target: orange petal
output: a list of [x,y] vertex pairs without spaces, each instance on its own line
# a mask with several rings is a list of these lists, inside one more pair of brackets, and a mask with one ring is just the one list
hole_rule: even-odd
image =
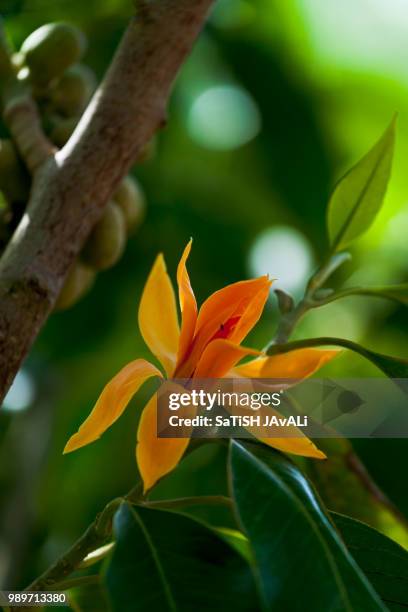
[[268,299],[272,282],[273,281],[268,281],[264,283],[250,301],[244,311],[237,325],[229,339],[236,343],[240,343],[247,335],[256,324],[260,318],[264,309],[267,299]]
[[[284,430],[286,436],[274,438],[269,436],[271,431],[269,426],[265,425],[253,426],[250,425],[245,427],[251,434],[265,444],[281,451],[297,455],[322,459],[326,458],[325,454],[318,449],[311,440],[309,440],[297,425],[287,425]],[[261,423],[266,422],[266,418],[274,417],[283,418],[280,413],[270,406],[267,407],[263,406],[255,412],[260,418]],[[233,414],[243,416],[248,414],[248,409],[239,405],[235,405],[231,411]]]
[[180,333],[179,329],[175,296],[166,268],[163,256],[160,254],[156,259],[145,286],[140,303],[138,315],[139,327],[144,340],[151,351],[159,360],[165,369],[166,373],[171,377],[175,367]]
[[182,314],[182,321],[178,354],[178,362],[181,362],[187,351],[192,341],[197,319],[197,305],[194,293],[190,281],[186,266],[186,262],[190,253],[192,244],[192,240],[190,240],[185,249],[180,260],[177,271],[177,278],[179,294],[179,301]]
[[235,368],[233,372],[234,376],[240,376],[250,378],[263,378],[302,379],[310,376],[339,354],[340,350],[323,350],[311,348],[300,349],[268,357],[263,357],[251,361]]
[[126,365],[104,388],[91,413],[78,430],[69,440],[64,449],[64,454],[73,451],[98,439],[122,414],[132,397],[146,380],[153,376],[163,377],[161,373],[155,366],[143,359],[138,359]]
[[191,376],[206,345],[212,340],[219,338],[229,339],[236,343],[241,342],[246,335],[258,320],[262,312],[272,282],[265,276],[259,278],[235,283],[227,286],[211,295],[203,304],[198,315],[194,340],[191,353],[185,363],[181,365],[178,374],[181,378]]
[[316,447],[314,443],[302,434],[302,437],[274,438],[260,438],[260,441],[267,445],[286,453],[319,459],[327,459],[326,455]]
[[144,493],[148,490],[163,476],[170,472],[176,467],[183,455],[189,443],[190,438],[158,438],[157,433],[157,397],[156,393],[149,401],[143,411],[139,424],[137,436],[138,443],[136,449],[136,458],[139,469],[144,485]]
[[260,352],[252,349],[243,347],[225,339],[216,339],[209,343],[201,356],[194,374],[194,378],[221,378],[239,361],[247,355],[259,355]]

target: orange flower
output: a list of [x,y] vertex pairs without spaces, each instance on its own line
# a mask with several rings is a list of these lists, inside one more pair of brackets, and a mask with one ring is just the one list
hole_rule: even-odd
[[[178,320],[175,295],[161,253],[156,259],[145,286],[139,308],[138,320],[141,333],[148,347],[160,362],[168,378],[222,378],[233,370],[234,376],[257,378],[304,378],[312,374],[337,354],[335,350],[302,349],[286,354],[268,357],[255,350],[239,345],[259,319],[269,294],[271,281],[265,276],[229,285],[211,295],[202,305],[199,312],[186,267],[186,262],[191,249],[191,240],[185,249],[178,266],[177,278],[181,318],[181,329]],[[90,415],[67,443],[63,453],[68,453],[98,439],[121,415],[132,397],[147,379],[155,376],[163,378],[163,373],[154,365],[142,358],[129,363],[106,385]],[[136,454],[138,466],[144,483],[145,491],[151,488],[160,478],[174,469],[182,457],[189,443],[187,438],[157,438],[157,405],[155,394],[144,408],[138,428]],[[290,453],[322,459],[326,456],[299,431],[299,436],[279,439],[262,439],[267,444]],[[243,365],[235,367],[242,357],[255,354],[255,359]]]

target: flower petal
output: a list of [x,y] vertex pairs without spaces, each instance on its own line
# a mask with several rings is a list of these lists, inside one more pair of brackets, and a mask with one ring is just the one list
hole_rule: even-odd
[[319,459],[327,459],[326,455],[316,447],[312,441],[302,434],[302,437],[274,438],[260,438],[260,441],[271,447],[286,453]]
[[126,365],[104,388],[91,413],[78,430],[69,440],[64,449],[64,454],[73,451],[96,440],[121,416],[132,397],[146,380],[153,376],[163,377],[161,373],[154,365],[143,359],[138,359]]
[[[267,445],[287,453],[308,457],[322,459],[326,458],[325,454],[318,449],[311,440],[309,440],[297,425],[286,425],[284,429],[277,427],[277,430],[285,432],[285,436],[275,438],[270,436],[271,430],[271,425],[249,425],[244,428],[262,442]],[[275,417],[279,420],[284,416],[270,406],[261,406],[256,412],[261,423],[266,423],[271,417]],[[237,404],[227,408],[232,414],[244,417],[248,412],[248,408]]]
[[178,351],[178,363],[183,359],[193,339],[195,327],[197,319],[197,305],[194,293],[190,281],[186,266],[186,262],[190,253],[192,244],[192,240],[190,240],[185,249],[180,260],[177,271],[177,278],[179,294],[179,301],[182,314],[182,321],[179,346]]
[[165,369],[166,373],[171,377],[175,367],[180,333],[179,329],[174,291],[166,269],[164,257],[160,254],[156,259],[145,286],[140,303],[138,315],[139,327],[144,340],[151,351],[159,360]]
[[270,293],[270,289],[272,282],[268,280],[267,282],[263,283],[250,301],[242,314],[236,327],[230,337],[230,340],[236,343],[240,343],[247,335],[257,323],[261,316]]
[[234,343],[229,340],[221,339],[217,339],[210,342],[204,350],[194,373],[194,378],[221,378],[239,361],[244,357],[248,355],[259,355],[260,352],[252,349],[243,347]]
[[190,355],[178,369],[177,375],[182,378],[190,376],[194,370],[206,345],[217,338],[229,339],[236,343],[241,342],[245,336],[256,323],[261,315],[272,282],[264,276],[259,278],[235,283],[227,286],[211,295],[203,304],[198,315],[192,349]]
[[136,449],[136,458],[139,469],[144,485],[144,493],[148,490],[163,476],[170,472],[176,467],[183,455],[190,441],[190,438],[159,438],[157,435],[157,395],[155,394],[149,401],[143,411],[139,424],[137,436],[138,443]]
[[305,349],[300,349],[268,357],[262,357],[251,361],[233,369],[234,376],[240,376],[250,378],[265,378],[302,379],[310,376],[340,353],[342,351],[336,350],[324,350],[309,348]]

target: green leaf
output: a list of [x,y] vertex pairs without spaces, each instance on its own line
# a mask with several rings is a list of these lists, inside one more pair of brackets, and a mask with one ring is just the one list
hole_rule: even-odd
[[251,563],[253,562],[252,551],[248,540],[244,534],[240,531],[228,528],[217,528],[216,531],[220,536],[223,539],[227,542],[249,562]]
[[307,461],[305,468],[327,507],[336,512],[345,515],[349,515],[358,520],[368,524],[408,548],[408,527],[404,520],[384,496],[379,493],[373,494],[377,486],[365,469],[349,440],[345,438],[320,438],[318,448],[328,456],[328,461]]
[[172,512],[136,506],[124,502],[114,519],[116,544],[106,577],[108,590],[114,603],[114,610],[125,612],[163,610],[178,610],[189,612],[232,610],[254,612],[258,609],[256,592],[251,568],[244,558],[212,530],[190,517]]
[[367,230],[373,222],[382,205],[390,175],[393,155],[395,135],[395,117],[380,139],[374,146],[338,183],[334,190],[329,202],[327,216],[328,230],[332,253],[347,246]]
[[266,610],[303,611],[306,603],[308,610],[365,611],[384,610],[382,603],[342,542],[306,478],[290,461],[281,454],[258,444],[232,441],[229,467],[232,492],[238,517],[253,549],[260,593]]
[[376,530],[361,522],[339,514],[332,513],[332,517],[350,551],[389,609],[393,611],[401,611],[408,608],[408,552],[396,543]]
[[[331,337],[320,337],[315,338],[300,340],[282,344],[271,345],[267,351],[267,355],[272,355],[289,352],[294,350],[311,347],[324,346],[340,346],[358,353],[369,360],[390,378],[401,379],[408,378],[408,360],[397,358],[372,351],[356,343],[346,339]],[[402,385],[403,390],[406,390],[406,385]]]

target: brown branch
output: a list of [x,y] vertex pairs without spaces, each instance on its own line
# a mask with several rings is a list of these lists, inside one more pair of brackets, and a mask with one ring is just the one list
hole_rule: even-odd
[[52,309],[69,268],[118,183],[156,130],[164,124],[166,104],[173,81],[200,30],[213,0],[152,0],[143,3],[140,12],[130,23],[105,79],[99,88],[70,140],[62,150],[47,159],[35,173],[31,197],[25,214],[0,262],[0,401],[4,396],[23,360]]

